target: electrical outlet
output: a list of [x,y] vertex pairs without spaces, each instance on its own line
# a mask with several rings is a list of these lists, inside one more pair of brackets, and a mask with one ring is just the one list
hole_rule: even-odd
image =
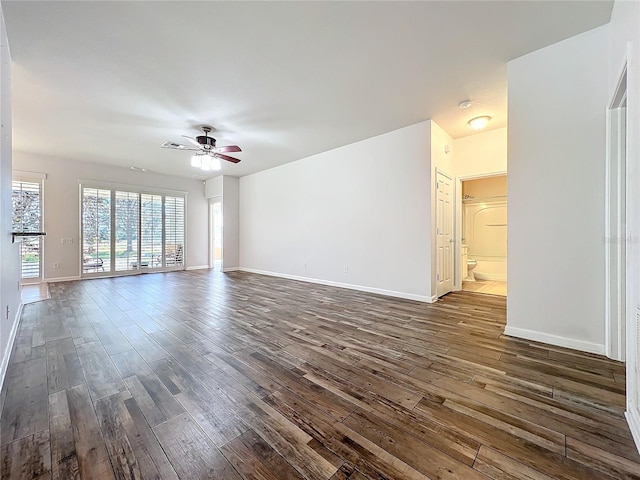
[[52,266],[53,269],[59,269],[60,267],[60,263],[58,262],[54,262]]
[[346,264],[344,267],[344,273],[348,273],[349,269],[349,268]]
[[73,244],[73,238],[69,237],[65,237],[67,238],[62,238],[61,241],[62,244]]
[[303,263],[303,267],[306,268],[307,268],[307,263],[305,260]]

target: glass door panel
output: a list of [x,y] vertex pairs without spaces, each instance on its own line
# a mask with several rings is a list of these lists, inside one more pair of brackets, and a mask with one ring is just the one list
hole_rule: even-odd
[[88,188],[83,188],[82,197],[82,208],[83,268],[83,273],[98,273],[111,271],[111,191],[107,190]]
[[115,270],[120,271],[133,270],[138,268],[139,262],[138,252],[139,214],[139,193],[115,191],[115,220],[116,224],[115,247]]
[[163,227],[162,204],[162,195],[141,194],[141,260],[141,268],[158,268],[163,266],[163,257],[162,253],[163,245]]
[[164,216],[165,224],[165,266],[172,267],[182,266],[184,262],[184,209],[185,205],[184,198],[167,196],[165,199],[165,212]]

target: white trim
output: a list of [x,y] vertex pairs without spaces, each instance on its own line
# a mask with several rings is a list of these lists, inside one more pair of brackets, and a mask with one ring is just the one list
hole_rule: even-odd
[[28,181],[39,180],[41,181],[47,179],[47,173],[33,172],[18,170],[12,170],[12,179],[20,181]]
[[[224,273],[237,271],[244,270],[238,267],[228,267],[226,268],[222,268],[222,272]],[[253,273],[260,273],[257,271]],[[248,271],[250,270],[245,270]]]
[[638,412],[634,410],[626,410],[625,415],[626,419],[633,438],[636,445],[640,445],[640,416]]
[[[627,97],[628,79],[628,53],[624,59],[616,87],[606,113],[606,148],[605,179],[605,327],[605,353],[607,357],[625,362],[626,297],[629,291],[626,285],[628,275],[626,261],[628,247],[626,243],[628,220],[627,222],[628,172],[629,168],[626,147],[628,140],[627,109],[622,116],[621,108]],[[625,135],[624,141],[620,136],[623,131]]]
[[210,268],[209,265],[198,265],[196,266],[190,266],[185,268],[184,270],[189,271],[193,270],[208,269]]
[[506,325],[504,334],[509,336],[546,343],[548,344],[601,355],[605,353],[605,345],[554,335],[532,330],[524,329]]
[[189,196],[187,191],[176,190],[164,188],[151,187],[143,185],[128,184],[87,179],[83,179],[79,178],[77,181],[81,187],[90,188],[106,189],[116,191],[125,191],[134,193],[158,195],[166,195],[179,197],[182,196],[186,198]]
[[[294,280],[343,288],[399,298],[418,301],[428,303],[433,303],[437,300],[437,296],[425,296],[414,294],[364,286],[326,280],[280,273],[241,267],[233,269],[246,272]],[[223,271],[231,271],[231,269],[223,269]]]
[[63,282],[70,281],[74,281],[83,279],[83,277],[77,276],[72,276],[68,277],[63,277],[47,278],[43,280],[43,282],[48,283]]
[[12,329],[9,335],[9,341],[5,350],[3,354],[2,362],[0,366],[0,390],[1,392],[4,382],[5,378],[8,368],[9,362],[13,348],[19,325],[24,304],[20,303],[16,314],[14,318],[14,321]]

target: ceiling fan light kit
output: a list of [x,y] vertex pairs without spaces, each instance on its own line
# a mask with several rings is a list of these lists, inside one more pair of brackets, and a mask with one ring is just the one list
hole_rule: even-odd
[[204,171],[211,171],[209,170],[217,171],[221,169],[221,163],[219,158],[215,154],[201,153],[197,153],[191,157],[191,167],[199,168]]
[[222,154],[229,152],[241,152],[241,148],[235,145],[218,147],[216,145],[216,139],[208,136],[212,129],[207,126],[203,126],[202,130],[204,134],[194,138],[184,135],[182,136],[188,139],[194,146],[189,146],[167,141],[160,147],[177,150],[185,150],[197,152],[191,158],[191,166],[195,168],[199,168],[204,171],[217,171],[221,169],[221,159],[234,163],[240,163],[239,159]]

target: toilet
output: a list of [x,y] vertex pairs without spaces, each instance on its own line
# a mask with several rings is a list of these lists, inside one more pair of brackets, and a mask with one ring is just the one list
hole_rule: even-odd
[[473,259],[469,259],[468,254],[468,245],[462,243],[461,250],[461,255],[462,259],[461,263],[462,267],[462,277],[464,281],[475,281],[475,278],[473,272],[477,265],[477,261]]
[[467,276],[466,281],[476,281],[473,271],[476,267],[477,265],[477,261],[472,259],[468,259],[467,262]]

